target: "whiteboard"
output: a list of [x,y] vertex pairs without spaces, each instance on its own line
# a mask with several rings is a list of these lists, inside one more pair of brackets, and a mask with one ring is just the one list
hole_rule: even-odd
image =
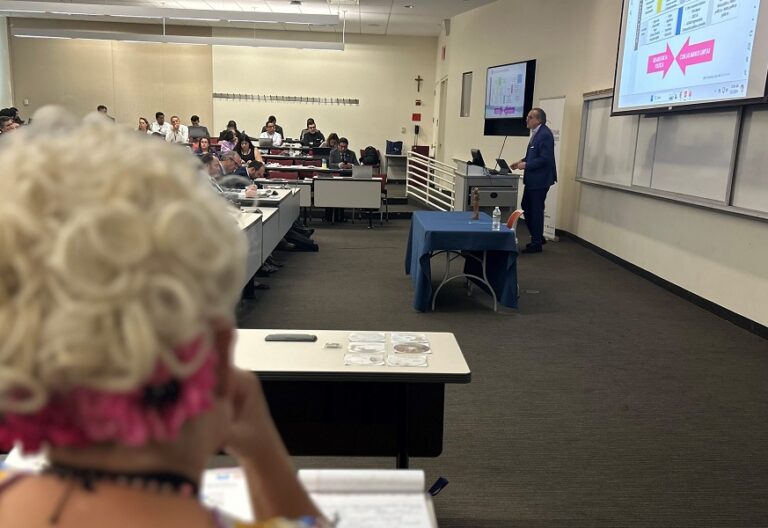
[[637,141],[635,151],[635,161],[632,179],[633,186],[650,188],[651,184],[658,126],[658,118],[639,118]]
[[582,166],[582,176],[586,178],[621,185],[630,185],[632,180],[632,173],[634,162],[634,148],[626,148],[635,144],[638,116],[626,116],[610,118],[611,104],[611,98],[591,100],[588,106],[587,130],[584,147],[584,162]]
[[768,211],[768,140],[768,108],[764,106],[749,108],[744,114],[739,153],[734,183],[733,205],[739,207],[756,211]]
[[603,183],[610,186],[761,218],[768,218],[768,146],[765,140],[768,135],[768,105],[733,108],[723,110],[669,114],[661,117],[647,116],[610,116],[611,96],[601,94],[597,98],[585,99],[577,179],[593,183]]
[[651,188],[726,203],[729,179],[733,162],[733,155],[738,123],[738,113],[735,109],[723,112],[692,113],[665,115],[659,119]]

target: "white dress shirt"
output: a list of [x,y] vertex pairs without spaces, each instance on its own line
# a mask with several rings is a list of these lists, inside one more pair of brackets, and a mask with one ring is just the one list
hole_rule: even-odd
[[267,132],[262,132],[260,136],[260,138],[267,138],[272,139],[273,143],[273,147],[274,145],[276,147],[281,145],[282,143],[282,137],[279,132],[275,132],[271,135]]
[[159,133],[165,137],[171,127],[170,122],[164,122],[163,125],[159,125],[157,122],[153,122],[150,126],[151,133]]
[[189,143],[188,127],[180,124],[177,132],[171,127],[166,134],[165,138],[167,142],[182,143]]

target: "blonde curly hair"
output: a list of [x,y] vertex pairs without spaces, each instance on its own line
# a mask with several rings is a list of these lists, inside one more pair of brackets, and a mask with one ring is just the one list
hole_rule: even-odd
[[207,321],[218,319],[231,320],[245,274],[246,242],[222,199],[214,194],[197,160],[182,148],[119,128],[106,119],[90,117],[80,123],[63,110],[49,107],[38,111],[31,126],[0,139],[0,341],[0,413],[34,413],[58,394],[80,387],[109,392],[127,391],[142,386],[160,364],[182,379],[199,367],[204,358],[183,362],[173,352],[175,347],[200,335]]

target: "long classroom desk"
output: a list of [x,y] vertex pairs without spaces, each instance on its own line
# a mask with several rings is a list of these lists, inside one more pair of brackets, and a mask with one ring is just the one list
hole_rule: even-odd
[[[453,333],[426,333],[432,350],[426,367],[344,366],[344,356],[348,349],[350,331],[310,330],[269,330],[239,329],[234,352],[234,361],[238,367],[256,372],[260,376],[272,415],[290,453],[295,456],[395,456],[398,468],[408,467],[409,456],[436,457],[441,454],[443,442],[445,385],[449,383],[465,384],[471,382],[471,373]],[[305,333],[317,335],[317,342],[266,342],[265,336],[275,333]],[[341,348],[325,348],[326,343],[339,343]]]
[[352,176],[352,169],[326,168],[313,166],[293,165],[265,165],[265,169],[266,173],[292,172],[296,172],[300,174],[306,174],[313,175],[314,173],[328,175]]
[[248,252],[246,258],[246,276],[244,286],[249,282],[291,227],[294,221],[299,215],[300,191],[296,189],[278,189],[275,196],[258,199],[258,203],[265,205],[257,207],[246,207],[239,211],[233,209],[232,214],[239,226],[244,232],[248,241]]
[[250,213],[233,210],[233,215],[242,231],[244,232],[248,241],[248,252],[246,258],[246,283],[242,284],[243,288],[247,283],[255,274],[264,262],[265,258],[263,255],[263,234],[262,215],[259,213]]
[[340,177],[323,177],[319,176],[314,178],[313,204],[317,207],[365,209],[369,210],[369,229],[372,225],[371,210],[379,210],[381,206],[381,178],[363,179],[356,179]]

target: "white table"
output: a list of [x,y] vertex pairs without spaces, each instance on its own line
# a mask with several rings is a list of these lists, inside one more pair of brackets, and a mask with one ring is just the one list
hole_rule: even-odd
[[[301,456],[397,456],[397,467],[407,467],[409,456],[439,456],[442,450],[444,411],[444,391],[446,383],[470,383],[472,374],[452,333],[426,333],[432,349],[428,367],[387,367],[345,366],[343,359],[347,349],[349,331],[307,330],[242,330],[238,332],[233,361],[238,367],[256,372],[262,380],[273,417],[291,454]],[[318,336],[317,342],[265,342],[266,335],[275,333],[308,333]],[[328,342],[342,344],[340,349],[323,348]]]
[[248,240],[248,253],[246,261],[246,281],[250,280],[259,269],[264,261],[262,250],[263,236],[262,215],[253,213],[242,213],[242,219],[240,222]]
[[[381,206],[381,178],[363,179],[355,179],[339,177],[328,178],[324,177],[316,177],[314,185],[314,206],[319,207],[344,208],[378,210]],[[372,226],[371,218],[369,213],[369,227]]]
[[267,197],[259,197],[258,202],[259,206],[276,207],[279,209],[279,230],[281,238],[289,231],[292,226],[294,221],[299,217],[300,211],[300,195],[297,188],[288,188],[286,189],[273,189],[273,192],[278,194]]
[[279,213],[279,209],[274,207],[258,207],[262,214],[263,235],[262,254],[266,259],[274,250],[284,235],[280,232]]
[[262,252],[263,236],[262,215],[257,213],[233,211],[233,215],[241,230],[245,233],[248,243],[248,252],[246,258],[246,273],[244,286],[248,283],[261,266],[264,260]]

